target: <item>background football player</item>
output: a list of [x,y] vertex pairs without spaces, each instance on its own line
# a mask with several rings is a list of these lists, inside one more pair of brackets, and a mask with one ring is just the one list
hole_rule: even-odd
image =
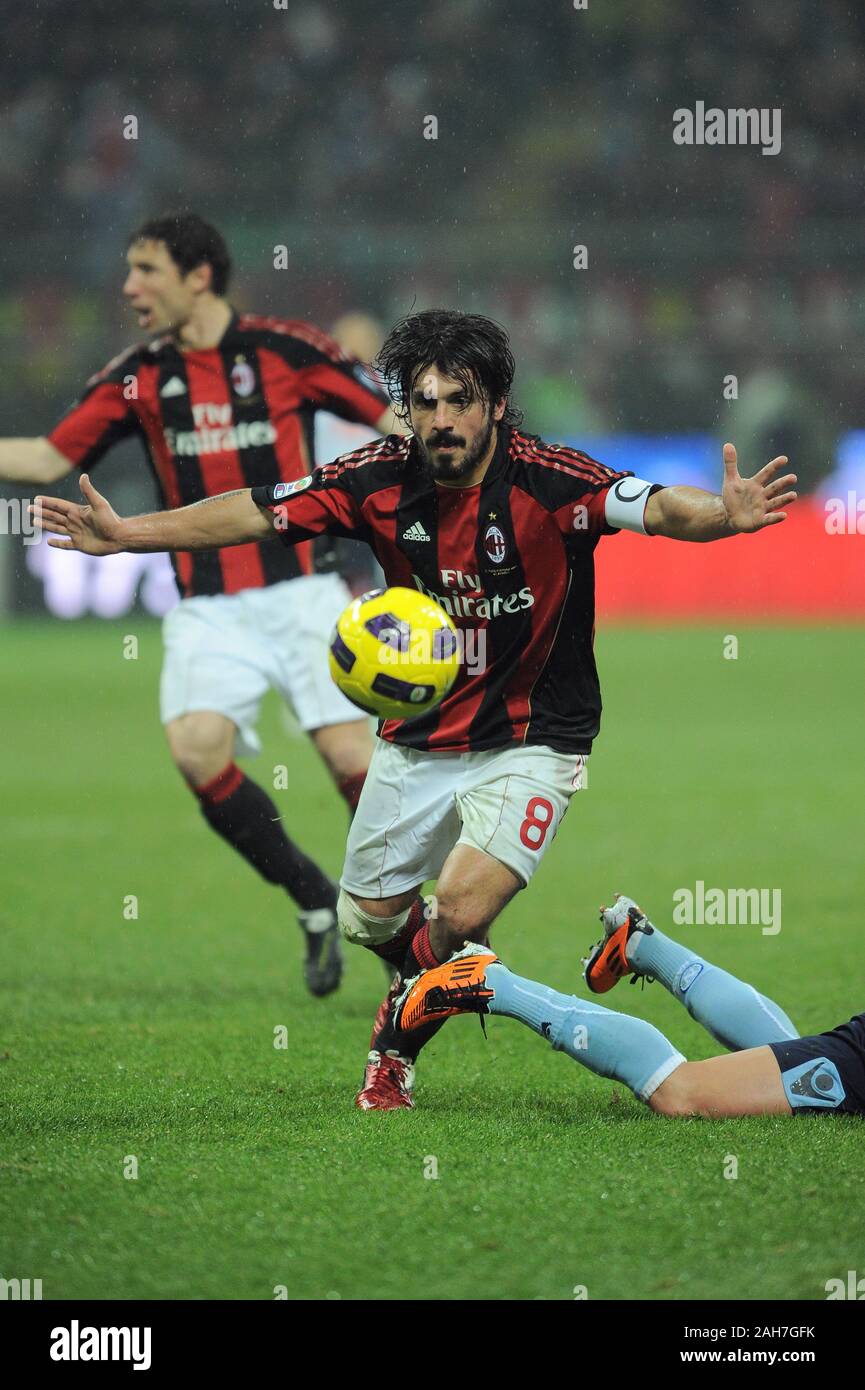
[[[129,237],[124,295],[148,340],[128,349],[89,380],[83,395],[46,437],[0,440],[0,480],[49,485],[77,468],[92,468],[115,442],[134,434],[140,438],[166,508],[218,495],[231,485],[281,484],[286,490],[311,472],[315,413],[320,409],[386,433],[396,425],[385,394],[359,363],[319,329],[305,322],[237,314],[226,298],[231,272],[230,254],[218,230],[191,212],[149,220]],[[305,979],[312,993],[323,996],[338,986],[342,966],[336,919],[337,886],[287,834],[271,797],[239,768],[234,757],[260,751],[255,725],[262,696],[272,686],[290,703],[353,812],[372,752],[368,725],[328,679],[325,637],[350,596],[329,555],[317,556],[312,545],[281,551],[252,541],[235,551],[175,556],[175,571],[182,600],[164,619],[165,652],[160,691],[161,715],[173,761],[195,795],[206,821],[267,880],[282,887],[298,905],[306,943]]]

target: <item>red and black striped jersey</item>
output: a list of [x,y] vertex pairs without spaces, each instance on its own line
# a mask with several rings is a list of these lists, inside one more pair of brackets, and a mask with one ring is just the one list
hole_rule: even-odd
[[414,439],[391,435],[325,465],[303,488],[273,487],[253,491],[255,503],[272,510],[278,535],[289,545],[324,532],[367,540],[375,552],[389,584],[415,588],[435,598],[461,629],[464,659],[452,690],[436,709],[411,721],[386,720],[378,729],[382,737],[415,749],[461,752],[494,748],[513,742],[544,745],[568,753],[587,753],[600,724],[601,699],[594,653],[594,549],[601,535],[615,531],[605,520],[606,493],[628,472],[615,472],[576,449],[546,443],[518,430],[500,427],[494,456],[481,483],[460,489],[437,484],[422,462]]
[[[210,350],[181,352],[169,336],[130,348],[88,381],[85,391],[47,438],[72,463],[89,470],[117,440],[136,434],[142,437],[165,507],[176,508],[231,489],[295,480],[309,473],[314,463],[313,434],[315,410],[327,410],[348,420],[374,426],[390,403],[378,384],[326,334],[306,322],[233,313],[220,343]],[[179,587],[184,597],[236,592],[332,567],[328,545],[313,553],[313,542],[290,549],[255,543],[211,552],[179,553],[173,558]]]

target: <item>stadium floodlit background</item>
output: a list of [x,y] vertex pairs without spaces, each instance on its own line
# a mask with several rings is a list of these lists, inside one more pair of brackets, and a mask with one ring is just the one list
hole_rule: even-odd
[[[784,929],[691,927],[697,948],[777,997],[806,1032],[862,1009],[861,933],[848,905],[862,900],[862,716],[865,565],[856,507],[865,494],[865,227],[862,172],[865,15],[853,4],[799,0],[546,4],[456,0],[360,7],[320,0],[152,0],[144,11],[96,0],[77,11],[46,1],[4,13],[0,133],[0,392],[3,436],[44,434],[94,371],[136,336],[120,295],[128,230],[165,208],[193,207],[221,227],[236,258],[235,306],[331,325],[351,310],[388,324],[415,306],[472,308],[507,325],[519,365],[515,393],[529,429],[662,481],[718,486],[722,440],[736,442],[743,472],[786,452],[805,495],[787,525],[768,535],[702,548],[622,536],[599,547],[599,656],[606,712],[585,804],[576,806],[530,897],[509,907],[494,939],[505,960],[551,984],[581,992],[579,957],[594,938],[594,906],[615,888],[637,893],[662,921],[680,884],[782,888]],[[345,989],[322,1005],[302,993],[297,935],[285,906],[204,832],[166,755],[156,714],[160,635],[154,617],[172,600],[163,567],[99,600],[93,572],[60,575],[46,601],[44,546],[23,546],[9,512],[0,541],[4,754],[2,1084],[7,1088],[0,1277],[43,1278],[46,1297],[229,1297],[460,1298],[681,1297],[823,1298],[826,1280],[865,1265],[861,1167],[855,1124],[761,1122],[664,1125],[504,1022],[484,1041],[459,1020],[423,1055],[414,1114],[358,1117],[350,1107],[381,982],[374,961],[349,959]],[[291,763],[285,814],[302,822],[312,850],[338,872],[345,820],[314,757],[271,701],[256,778]],[[673,110],[706,106],[781,109],[781,152],[674,144]],[[120,511],[148,509],[156,497],[137,444],[101,463],[95,479]],[[657,988],[612,1001],[658,1022],[690,1056],[711,1055],[712,1043]],[[829,499],[845,501],[844,533],[826,526]],[[127,634],[139,637],[139,660],[122,659]],[[273,1049],[273,1027],[286,1024],[290,1047]],[[738,1157],[738,1179],[721,1176],[728,1155]]]

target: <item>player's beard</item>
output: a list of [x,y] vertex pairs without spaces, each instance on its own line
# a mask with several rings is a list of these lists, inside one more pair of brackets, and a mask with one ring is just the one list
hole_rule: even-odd
[[[458,482],[473,472],[489,448],[495,424],[491,411],[485,427],[461,457],[445,458],[436,455],[436,445],[441,443],[441,438],[436,435],[434,443],[428,445],[418,438],[422,459],[436,480],[444,482]],[[456,442],[461,437],[448,435],[444,439]]]

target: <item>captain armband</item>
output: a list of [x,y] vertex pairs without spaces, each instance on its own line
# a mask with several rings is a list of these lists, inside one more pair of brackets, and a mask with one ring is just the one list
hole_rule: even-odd
[[619,480],[608,489],[605,501],[605,520],[610,527],[647,534],[644,519],[645,508],[649,497],[655,492],[661,490],[663,485],[650,483],[636,477],[629,477]]

